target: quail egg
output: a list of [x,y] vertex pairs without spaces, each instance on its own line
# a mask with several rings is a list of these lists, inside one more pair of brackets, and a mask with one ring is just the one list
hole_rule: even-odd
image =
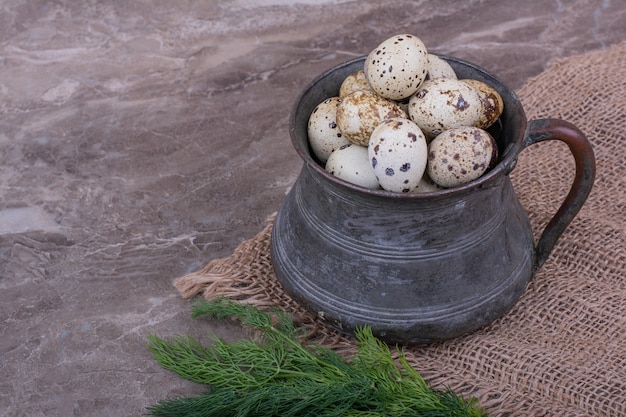
[[428,68],[428,54],[425,45],[418,37],[408,34],[404,34],[391,37],[384,41],[368,54],[364,66],[365,75],[370,85],[374,91],[383,97],[394,100],[401,100],[410,96],[417,90],[427,74]]
[[362,90],[373,91],[366,78],[363,70],[359,70],[347,76],[342,83],[340,87],[339,93],[339,97],[342,98],[346,96],[355,91]]
[[454,70],[448,62],[434,54],[428,54],[428,79],[445,78],[452,78],[456,80],[457,76]]
[[485,130],[475,127],[469,127],[465,126],[446,130],[432,140],[428,147],[428,154],[427,175],[438,185],[445,188],[451,188],[469,182],[478,178],[497,163],[498,157],[498,149],[494,138]]
[[342,134],[339,129],[336,122],[337,108],[341,100],[339,97],[331,97],[318,104],[312,112],[308,120],[307,130],[310,147],[314,154],[322,163],[326,162],[330,154],[336,149],[345,144],[350,143]]
[[352,143],[363,146],[367,146],[369,142],[370,136],[375,127],[384,120],[397,117],[408,117],[402,109],[396,102],[384,98],[371,91],[367,91],[359,90],[352,93],[343,98],[337,109],[337,114],[336,118],[339,129],[343,136]]
[[481,81],[473,79],[463,79],[462,81],[474,88],[479,94],[482,106],[482,112],[480,118],[475,126],[484,129],[490,127],[501,115],[504,109],[504,103],[499,93],[491,86]]
[[482,106],[478,92],[467,84],[459,80],[450,78],[438,78],[424,81],[416,93],[409,100],[409,116],[423,131],[428,138],[433,138],[442,132],[451,128],[463,126],[474,126],[482,113]]
[[381,187],[386,190],[390,191],[406,193],[410,192],[417,187],[425,171],[427,162],[427,146],[425,137],[417,125],[408,119],[400,118],[393,118],[380,123],[373,132],[368,147],[368,153],[372,168]]
[[324,169],[331,174],[345,181],[370,189],[380,189],[378,181],[372,168],[368,156],[368,148],[353,144],[345,144],[331,153]]
[[426,172],[425,172],[420,181],[418,185],[412,192],[415,193],[426,193],[439,191],[444,188],[437,184],[428,176]]

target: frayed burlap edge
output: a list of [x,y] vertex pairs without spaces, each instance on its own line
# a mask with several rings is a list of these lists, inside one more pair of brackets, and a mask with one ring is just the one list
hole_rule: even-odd
[[[276,304],[268,296],[266,282],[263,275],[259,276],[258,272],[271,267],[269,259],[264,255],[268,250],[271,231],[276,212],[267,219],[267,225],[253,238],[245,241],[236,248],[231,256],[214,260],[198,271],[174,280],[174,286],[184,298],[190,298],[200,294],[203,298],[208,299],[218,296],[222,296],[235,299],[245,299],[249,303],[262,307]],[[233,262],[234,259],[250,259],[250,264],[239,262]]]
[[279,308],[290,313],[295,323],[306,329],[306,338],[339,351],[352,352],[354,348],[352,341],[333,329],[329,328],[312,314],[301,306],[282,290],[274,274],[270,256],[270,242],[271,232],[276,213],[268,217],[266,226],[254,237],[241,243],[229,257],[216,259],[212,261],[199,271],[180,277],[174,281],[174,286],[184,298],[192,298],[198,296],[204,299],[210,299],[219,296],[235,300],[262,308]]

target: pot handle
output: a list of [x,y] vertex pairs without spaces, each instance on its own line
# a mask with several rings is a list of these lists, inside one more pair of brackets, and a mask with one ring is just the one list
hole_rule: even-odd
[[576,169],[574,180],[568,193],[560,207],[543,231],[536,245],[535,271],[539,269],[547,259],[561,235],[577,214],[586,200],[592,188],[595,176],[596,168],[595,157],[591,144],[586,137],[577,127],[570,123],[559,119],[537,119],[529,121],[528,131],[523,144],[523,148],[548,140],[559,140],[567,144],[574,158]]

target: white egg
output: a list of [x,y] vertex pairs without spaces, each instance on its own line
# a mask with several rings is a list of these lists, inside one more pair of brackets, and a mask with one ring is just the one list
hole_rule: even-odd
[[324,169],[331,174],[345,181],[370,189],[380,189],[379,185],[369,160],[368,155],[368,148],[353,144],[346,144],[331,153]]
[[409,102],[409,116],[423,131],[428,138],[434,137],[446,130],[462,126],[475,126],[482,112],[482,106],[478,92],[467,84],[457,79],[445,78],[438,78],[424,81],[417,92],[411,98]]
[[497,163],[498,157],[498,149],[495,140],[488,132],[476,127],[460,127],[445,131],[432,140],[428,148],[428,157],[427,174],[434,182],[442,187],[449,188],[469,182],[478,178]]
[[384,98],[371,91],[367,91],[359,90],[352,93],[343,98],[337,109],[337,124],[342,135],[351,142],[363,146],[367,146],[369,142],[370,136],[375,127],[384,120],[397,117],[408,117],[402,109],[396,102]]
[[434,192],[444,189],[437,184],[428,176],[426,172],[425,172],[420,181],[418,185],[412,192],[415,193],[425,193]]
[[312,112],[309,118],[307,129],[309,142],[311,149],[316,157],[324,164],[332,152],[345,144],[350,143],[342,134],[338,127],[336,122],[337,108],[341,100],[339,97],[331,97],[318,104]]
[[428,54],[425,45],[418,37],[408,34],[404,34],[391,37],[384,41],[368,54],[364,66],[365,75],[370,85],[374,91],[383,97],[394,100],[401,100],[410,96],[417,90],[427,74],[428,68]]
[[342,98],[346,96],[355,91],[362,90],[373,91],[366,78],[363,70],[359,70],[347,76],[342,83],[340,87],[339,93],[339,97]]
[[457,79],[457,75],[452,67],[448,62],[434,54],[428,54],[428,79],[445,78],[450,78]]
[[373,131],[368,147],[368,153],[372,167],[380,185],[384,190],[406,193],[413,191],[418,185],[425,171],[427,162],[427,146],[425,137],[417,125],[408,119],[394,118],[383,122]]
[[485,129],[492,125],[501,115],[504,109],[504,103],[500,95],[495,88],[481,81],[473,79],[463,79],[462,81],[474,88],[479,94],[482,106],[482,112],[480,118],[475,126],[480,128]]

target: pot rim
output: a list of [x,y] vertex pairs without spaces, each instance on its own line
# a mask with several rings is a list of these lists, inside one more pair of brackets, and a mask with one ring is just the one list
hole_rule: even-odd
[[[289,117],[289,132],[293,146],[306,165],[328,181],[356,192],[387,198],[418,200],[429,199],[467,193],[479,188],[489,187],[491,183],[501,176],[509,174],[515,167],[519,153],[522,149],[527,128],[527,119],[522,104],[515,92],[507,86],[498,78],[483,68],[477,65],[459,58],[433,52],[429,52],[449,62],[467,67],[481,74],[485,78],[492,81],[491,85],[498,91],[505,101],[513,102],[519,114],[520,125],[515,140],[507,145],[500,155],[497,165],[477,179],[456,187],[429,192],[419,193],[399,193],[382,189],[372,190],[343,180],[327,172],[313,157],[307,139],[303,141],[299,139],[296,130],[296,120],[303,98],[308,94],[325,78],[337,71],[361,61],[365,61],[367,55],[351,59],[334,66],[315,77],[298,95]],[[511,109],[505,103],[505,112]]]

